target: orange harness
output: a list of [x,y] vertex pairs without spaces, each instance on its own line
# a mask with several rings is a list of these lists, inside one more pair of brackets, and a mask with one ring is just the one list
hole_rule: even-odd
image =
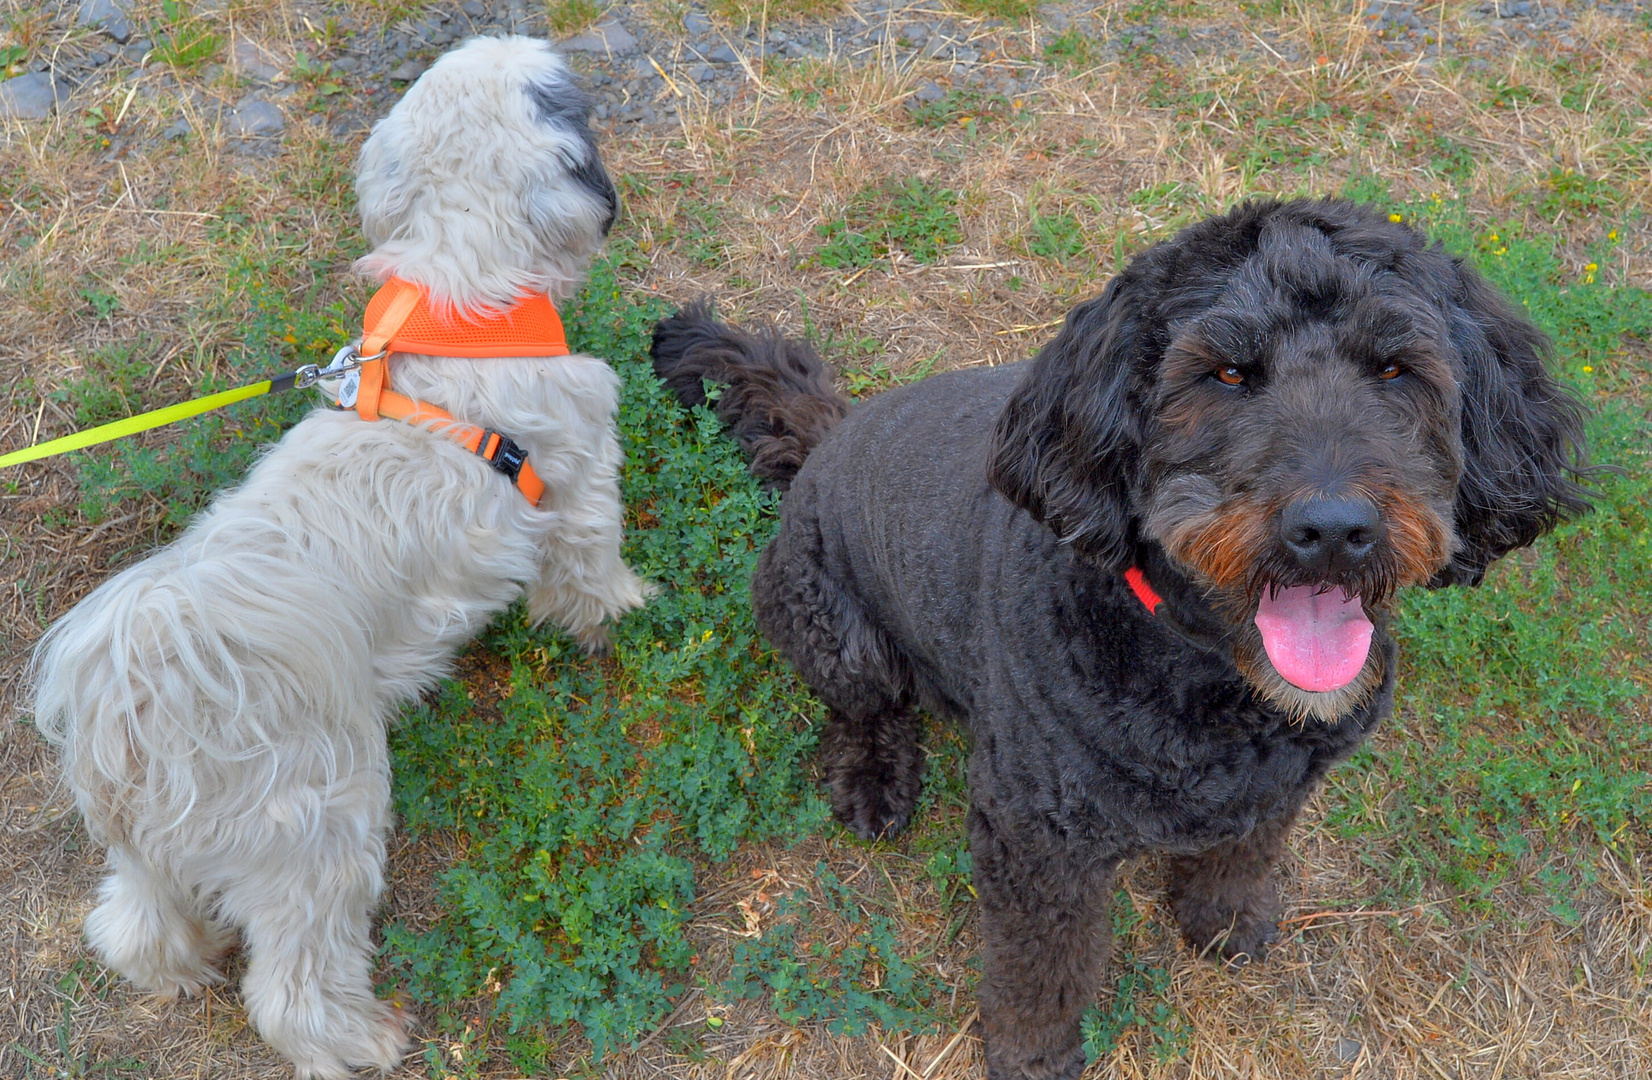
[[478,455],[513,482],[533,506],[538,506],[545,487],[526,460],[526,452],[504,433],[460,422],[442,408],[390,391],[386,358],[393,352],[469,358],[570,355],[562,323],[548,296],[542,294],[525,297],[508,310],[489,314],[480,321],[438,318],[430,307],[424,287],[393,277],[371,298],[364,315],[360,367],[346,378],[338,403],[370,421],[387,418],[429,428]]

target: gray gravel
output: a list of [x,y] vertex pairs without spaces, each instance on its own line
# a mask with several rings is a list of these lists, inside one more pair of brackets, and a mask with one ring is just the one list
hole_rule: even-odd
[[69,85],[61,80],[54,80],[50,73],[42,71],[25,74],[0,82],[0,118],[27,119],[46,119],[68,97]]
[[[725,33],[699,5],[686,8],[679,23],[663,33],[642,16],[636,0],[619,0],[596,25],[559,43],[589,83],[597,119],[605,126],[676,124],[677,100],[655,68],[720,105],[752,92],[747,66],[765,58],[839,57],[853,62],[892,61],[901,66],[927,65],[909,108],[934,104],[959,89],[1029,98],[1064,72],[1052,62],[990,62],[1007,28],[993,21],[961,23],[939,16],[927,0],[852,0],[852,10],[833,20]],[[282,68],[291,58],[282,45],[237,37],[221,60],[186,77],[199,91],[217,90],[226,133],[243,134],[248,153],[268,154],[299,106],[325,109],[327,128],[342,137],[365,129],[442,50],[479,32],[548,34],[539,0],[445,0],[383,31],[334,0],[308,0],[303,14],[315,26],[332,20],[343,36],[338,47],[312,61],[329,65],[324,76],[344,91],[326,101],[292,100],[300,88]],[[1643,0],[1605,0],[1561,7],[1552,0],[1483,0],[1469,13],[1488,30],[1475,52],[1447,32],[1445,42],[1433,40],[1441,27],[1431,0],[1348,0],[1350,12],[1369,21],[1383,49],[1427,66],[1443,55],[1462,57],[1471,69],[1488,70],[1507,49],[1541,40],[1567,47],[1575,16],[1585,6],[1632,18]],[[58,24],[89,29],[50,57],[33,57],[30,74],[0,85],[0,115],[36,119],[49,115],[70,89],[92,80],[128,80],[154,48],[130,13],[131,0],[41,0],[55,11]],[[1087,38],[1089,55],[1099,62],[1145,51],[1175,65],[1212,55],[1273,60],[1241,26],[1172,27],[1154,18],[1123,18],[1115,8],[1091,8],[1089,0],[1041,6],[1047,33],[1072,32]],[[234,93],[217,74],[227,70],[256,95],[229,105]],[[156,136],[179,139],[195,135],[187,122],[174,118]],[[1305,62],[1288,43],[1272,42],[1273,49],[1289,63]],[[198,11],[221,0],[200,0]]]
[[77,21],[79,25],[103,31],[115,41],[121,43],[128,41],[132,32],[130,20],[130,5],[122,0],[82,0],[77,11]]

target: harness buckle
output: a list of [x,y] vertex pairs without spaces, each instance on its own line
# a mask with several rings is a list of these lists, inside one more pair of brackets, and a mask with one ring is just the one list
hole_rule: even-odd
[[490,464],[492,468],[506,476],[515,484],[523,465],[527,459],[527,452],[506,435],[491,429],[484,429],[475,453]]

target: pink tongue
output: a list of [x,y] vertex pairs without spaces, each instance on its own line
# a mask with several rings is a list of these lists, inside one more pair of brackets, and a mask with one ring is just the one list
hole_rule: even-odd
[[1337,690],[1351,682],[1364,666],[1374,625],[1365,617],[1359,598],[1346,599],[1339,588],[1320,592],[1318,586],[1299,586],[1265,593],[1254,621],[1261,632],[1269,661],[1284,679],[1302,689],[1314,692]]

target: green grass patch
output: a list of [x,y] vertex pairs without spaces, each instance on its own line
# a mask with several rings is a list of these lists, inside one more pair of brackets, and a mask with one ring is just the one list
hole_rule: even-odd
[[1603,180],[1587,176],[1568,167],[1556,167],[1538,180],[1534,190],[1533,207],[1547,221],[1561,217],[1574,218],[1588,216],[1612,209],[1620,203],[1623,196],[1615,187]]
[[605,9],[597,0],[551,0],[546,5],[547,22],[557,34],[566,35],[589,26],[597,21]]
[[[886,1030],[933,1031],[939,1027],[933,1007],[943,988],[921,963],[923,958],[905,955],[899,939],[900,921],[851,890],[823,862],[815,868],[812,889],[799,889],[779,902],[776,917],[758,939],[736,944],[731,974],[721,990],[731,997],[766,998],[778,1016],[791,1024],[820,1019],[833,1034],[859,1035],[875,1022]],[[814,900],[848,932],[825,936],[806,906]],[[815,930],[812,942],[800,935]]]
[[962,127],[968,134],[974,134],[985,126],[995,125],[1015,118],[1021,110],[1021,103],[1000,93],[966,87],[948,91],[944,96],[934,101],[921,103],[909,109],[909,116],[922,127],[933,128]]
[[863,268],[899,249],[916,263],[927,264],[938,262],[947,247],[962,241],[961,224],[956,212],[957,193],[916,177],[898,181],[893,180],[864,189],[852,199],[843,218],[821,224],[815,231],[825,241],[813,256],[818,265],[836,269]]
[[1045,59],[1051,63],[1071,71],[1086,69],[1096,61],[1096,48],[1091,39],[1077,29],[1068,29],[1046,41],[1043,50]]
[[844,0],[709,0],[706,10],[735,26],[760,25],[766,20],[769,25],[828,18],[841,14],[846,6]]
[[155,57],[173,67],[187,70],[198,66],[212,59],[218,52],[222,41],[207,22],[193,14],[191,6],[181,0],[161,0],[160,9],[162,20],[152,27]]
[[1034,212],[1029,220],[1029,232],[1025,238],[1025,247],[1029,254],[1065,264],[1076,259],[1084,253],[1086,245],[1083,227],[1075,216],[1065,211],[1056,211],[1051,213]]
[[[1151,964],[1127,947],[1108,971],[1113,990],[1110,998],[1090,1007],[1080,1021],[1084,1049],[1088,1063],[1110,1056],[1129,1036],[1141,1036],[1148,1054],[1160,1064],[1182,1058],[1190,1047],[1193,1031],[1191,1024],[1179,1009],[1165,1000],[1170,987],[1171,973],[1165,968]],[[1143,928],[1144,916],[1136,910],[1127,893],[1121,890],[1116,894],[1111,913],[1115,942],[1128,941]]]
[[1010,22],[1016,22],[1030,17],[1036,10],[1037,5],[1036,0],[956,0],[956,5],[959,10],[970,16],[986,19],[998,19]]

